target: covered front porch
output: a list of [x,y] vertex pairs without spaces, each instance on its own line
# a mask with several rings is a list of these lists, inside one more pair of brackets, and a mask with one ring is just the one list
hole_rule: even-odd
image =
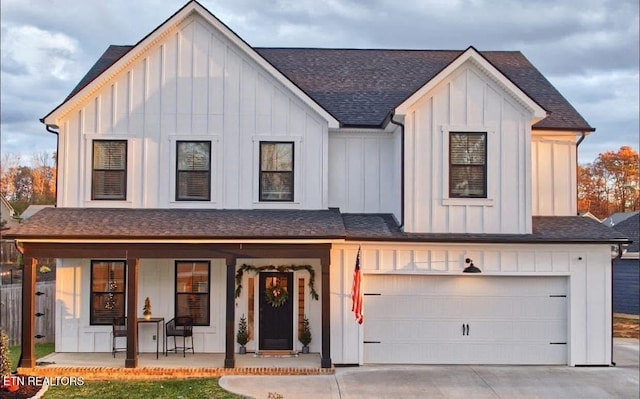
[[[247,260],[264,261],[268,259],[314,259],[319,269],[319,306],[321,310],[321,327],[315,342],[320,342],[317,367],[330,368],[330,317],[329,313],[330,243],[303,243],[279,242],[261,243],[251,242],[237,243],[199,242],[178,240],[171,242],[95,242],[85,242],[81,240],[61,240],[57,242],[46,242],[25,240],[19,243],[24,261],[22,356],[19,363],[20,368],[35,368],[35,308],[35,274],[39,258],[52,257],[63,259],[89,260],[94,259],[120,259],[126,263],[126,303],[125,315],[132,315],[134,320],[142,316],[142,302],[140,292],[140,278],[141,262],[144,268],[153,267],[153,260],[198,259],[210,259],[212,268],[217,270],[219,294],[217,298],[219,315],[216,327],[223,340],[224,353],[188,354],[186,359],[179,355],[172,354],[168,357],[152,355],[154,361],[149,366],[145,360],[148,354],[138,352],[146,349],[140,345],[140,326],[136,323],[127,323],[126,353],[118,355],[104,360],[92,359],[99,351],[80,351],[63,355],[73,355],[73,359],[85,357],[94,361],[93,366],[113,363],[114,367],[136,368],[141,367],[164,368],[173,366],[168,363],[182,361],[194,367],[188,359],[197,356],[203,368],[232,368],[239,367],[236,361],[240,358],[249,359],[248,355],[236,356],[235,336],[237,329],[237,282],[239,266]],[[109,330],[103,326],[86,326],[95,330],[101,328],[100,339],[105,346],[105,340],[110,340]],[[165,323],[171,318],[174,310],[153,315],[164,318]],[[161,331],[157,337],[162,352],[164,342]],[[264,363],[269,358],[255,358],[259,362]],[[81,301],[90,294],[83,291]],[[165,292],[165,296],[173,298],[172,292]],[[88,284],[82,284],[84,291]]]

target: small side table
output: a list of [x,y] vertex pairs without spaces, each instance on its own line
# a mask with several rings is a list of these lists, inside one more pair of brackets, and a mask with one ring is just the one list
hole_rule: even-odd
[[160,329],[162,326],[163,338],[163,354],[165,351],[166,346],[165,325],[165,319],[162,317],[158,318],[151,318],[147,319],[143,318],[137,318],[138,334],[138,349],[139,347],[139,325],[142,323],[156,323],[157,332],[156,335],[156,358],[159,359],[159,337]]

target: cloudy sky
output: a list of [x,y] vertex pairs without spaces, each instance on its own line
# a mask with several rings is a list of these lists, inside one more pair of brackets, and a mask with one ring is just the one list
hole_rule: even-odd
[[[639,0],[259,0],[200,0],[202,4],[251,45],[281,47],[314,47],[416,49],[465,49],[471,45],[480,50],[520,50],[552,82],[597,131],[580,145],[580,163],[591,162],[601,152],[629,145],[638,150],[639,131]],[[0,7],[1,37],[1,154],[20,154],[23,163],[29,162],[30,154],[55,151],[55,136],[46,132],[39,120],[60,103],[110,44],[135,44],[185,4],[188,0],[2,0]]]

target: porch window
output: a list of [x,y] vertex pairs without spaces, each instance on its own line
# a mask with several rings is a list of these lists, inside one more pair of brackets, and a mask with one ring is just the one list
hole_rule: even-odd
[[126,200],[127,151],[127,144],[126,140],[93,140],[93,147],[92,186],[92,200]]
[[211,142],[207,141],[177,141],[176,188],[176,201],[210,201],[211,164]]
[[260,167],[259,190],[259,201],[293,201],[294,163],[293,155],[294,153],[294,142],[260,142]]
[[451,132],[449,143],[449,198],[487,198],[487,132]]
[[126,290],[125,269],[125,261],[106,261],[92,260],[91,266],[90,325],[111,325],[115,317],[125,317],[125,294]]
[[206,326],[210,325],[210,262],[206,261],[176,261],[176,290],[175,307],[176,317],[187,316],[191,317],[194,321],[194,325]]

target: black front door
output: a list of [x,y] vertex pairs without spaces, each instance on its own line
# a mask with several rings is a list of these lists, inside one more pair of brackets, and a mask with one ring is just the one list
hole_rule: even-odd
[[259,350],[293,350],[293,306],[295,299],[293,293],[293,273],[264,272],[260,273],[259,306],[260,311],[259,318]]

